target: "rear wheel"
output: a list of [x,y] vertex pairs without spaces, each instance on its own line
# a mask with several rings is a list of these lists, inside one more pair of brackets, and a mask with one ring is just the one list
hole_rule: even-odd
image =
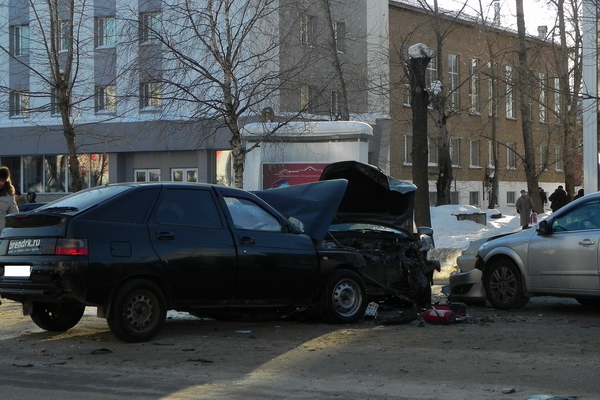
[[85,310],[85,306],[79,303],[64,303],[42,302],[35,302],[32,309],[31,318],[36,325],[41,328],[48,331],[65,331],[75,326],[81,319]]
[[115,336],[125,341],[134,343],[147,341],[153,338],[159,333],[163,326],[165,321],[167,308],[165,296],[159,286],[150,281],[142,279],[137,279],[127,282],[116,291],[112,300],[109,315],[107,320],[109,327]]
[[363,318],[367,304],[366,286],[361,276],[355,272],[350,270],[338,270],[332,274],[329,280],[326,291],[326,317],[329,322],[336,323],[351,323]]
[[524,291],[522,277],[520,271],[513,261],[506,259],[498,259],[491,262],[489,266],[485,269],[483,276],[483,282],[488,300],[493,307],[500,309],[516,309],[521,308],[527,304],[529,298],[525,296]]

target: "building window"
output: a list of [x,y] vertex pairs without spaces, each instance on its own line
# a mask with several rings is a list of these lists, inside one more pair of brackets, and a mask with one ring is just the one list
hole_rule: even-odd
[[106,111],[113,112],[116,110],[116,85],[108,85],[106,86],[96,86],[95,107],[95,111],[98,112]]
[[160,169],[134,169],[134,182],[157,182],[161,180]]
[[411,87],[409,83],[405,83],[403,87],[403,105],[406,107],[410,107],[411,105]]
[[315,114],[317,112],[316,103],[316,91],[315,87],[307,85],[301,86],[301,109],[309,113]]
[[540,150],[540,167],[544,168],[544,170],[547,170],[548,164],[548,146],[546,145],[541,145]]
[[460,83],[459,80],[459,56],[455,54],[448,54],[448,91],[449,95],[448,100],[449,100],[448,104],[450,108],[455,109],[459,109],[460,105],[459,88]]
[[490,140],[489,142],[488,140],[488,168],[494,168],[495,166],[495,156],[494,158],[495,153],[494,142]]
[[471,140],[470,143],[470,167],[480,167],[480,142],[477,140]]
[[515,204],[516,200],[516,192],[512,191],[508,191],[507,194],[507,204]]
[[452,166],[456,167],[460,166],[460,147],[461,139],[459,138],[452,138],[450,141],[450,154],[452,165]]
[[436,54],[435,50],[431,49],[429,49],[429,54],[431,58],[430,61],[427,66],[426,73],[426,83],[427,87],[431,87],[432,82],[438,80],[437,59],[435,56]]
[[506,118],[515,119],[515,109],[514,92],[513,75],[513,71],[511,66],[506,66]]
[[556,123],[560,123],[561,111],[561,102],[560,83],[559,78],[554,78],[554,109],[555,113]]
[[335,37],[336,49],[338,52],[345,53],[346,49],[346,26],[344,22],[334,22],[334,31]]
[[176,168],[171,170],[171,180],[175,182],[198,182],[198,168]]
[[317,22],[317,17],[313,15],[304,14],[301,18],[301,45],[306,46],[313,46],[316,44]]
[[154,109],[162,107],[162,88],[160,83],[156,82],[150,82],[141,84],[140,103],[140,109]]
[[116,43],[116,32],[115,17],[100,17],[95,19],[95,41],[96,39],[95,47],[113,47]]
[[340,120],[341,112],[339,100],[340,95],[338,91],[332,91],[331,94],[331,113],[332,119],[336,120]]
[[479,94],[479,60],[475,59],[470,59],[469,62],[469,109],[470,113],[478,114],[480,113]]
[[556,146],[555,151],[556,156],[555,159],[555,170],[558,172],[562,172],[564,169],[563,154],[563,150],[561,146]]
[[506,144],[507,148],[507,169],[516,169],[516,161],[517,157],[516,150],[516,143],[514,142],[510,142]]
[[479,191],[470,191],[469,194],[469,205],[479,206],[480,204],[480,195]]
[[161,12],[148,12],[140,14],[140,41],[143,43],[147,42],[156,41],[160,38],[160,34],[162,30]]
[[15,56],[25,56],[29,54],[30,42],[29,25],[10,26],[11,42],[11,53]]
[[60,51],[67,51],[70,49],[72,40],[72,26],[71,22],[67,20],[59,21],[60,27],[59,50]]
[[10,91],[10,102],[9,106],[10,108],[9,113],[11,117],[25,117],[29,115],[30,109],[30,101],[29,94],[25,92],[19,91]]
[[404,135],[404,165],[412,165],[412,155],[413,139],[412,135]]
[[541,73],[539,75],[539,120],[541,124],[547,122],[547,117],[546,94],[546,83],[545,74]]
[[438,164],[438,151],[437,140],[432,139],[428,137],[428,164],[432,166],[434,166]]

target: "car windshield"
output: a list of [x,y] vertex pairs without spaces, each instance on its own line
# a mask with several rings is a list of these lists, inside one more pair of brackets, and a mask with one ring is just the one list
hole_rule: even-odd
[[81,211],[98,204],[118,194],[131,189],[131,186],[102,186],[100,187],[96,187],[77,192],[54,201],[38,208],[34,211],[53,211],[66,212]]

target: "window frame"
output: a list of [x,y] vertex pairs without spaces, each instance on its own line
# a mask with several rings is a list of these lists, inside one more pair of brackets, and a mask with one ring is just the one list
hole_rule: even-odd
[[30,116],[31,109],[29,92],[18,90],[11,90],[9,94],[9,118],[26,118]]
[[10,31],[11,39],[10,43],[11,47],[11,54],[16,57],[23,56],[28,56],[30,52],[30,29],[28,24],[21,25],[14,25],[10,27]]
[[516,151],[517,147],[517,143],[515,142],[508,142],[506,143],[507,151],[507,162],[506,169],[509,170],[515,170],[517,167],[517,155]]
[[312,47],[316,45],[317,27],[317,16],[312,14],[304,13],[300,18],[300,45],[305,46]]
[[[178,182],[198,182],[198,168],[171,168],[170,175],[171,181]],[[181,173],[182,178],[181,180],[177,179],[176,180],[175,174],[178,174],[176,173]],[[195,179],[190,180],[189,173],[195,173]]]
[[481,150],[480,141],[475,139],[476,140],[470,140],[469,143],[469,167],[472,168],[481,168]]
[[116,18],[112,16],[107,16],[103,17],[95,17],[95,48],[111,47],[115,47],[117,39],[116,32]]
[[162,30],[162,13],[159,11],[150,11],[146,12],[140,13],[139,24],[140,22],[139,35],[139,39],[141,44],[150,43],[154,43],[160,40],[160,33]]
[[460,59],[459,54],[449,53],[447,58],[448,80],[448,107],[456,110],[460,109],[460,66],[459,67]]
[[144,82],[140,84],[140,110],[147,110],[151,111],[161,109],[163,105],[162,90],[162,83],[155,81],[151,81],[149,82]]
[[95,106],[95,113],[112,113],[116,112],[117,102],[116,85],[96,85]]
[[[133,172],[133,182],[161,182],[161,170],[158,168],[136,168]],[[144,176],[144,180],[138,180],[138,178],[142,173]]]
[[471,58],[469,61],[469,113],[480,115],[480,103],[479,99],[480,95],[479,63],[479,59]]
[[513,68],[509,65],[505,65],[506,81],[506,88],[505,92],[506,100],[505,98],[506,118],[509,119],[516,119],[515,97],[514,94],[514,79]]
[[336,51],[339,53],[346,53],[346,26],[345,22],[337,21],[332,24],[334,24],[334,38],[336,46]]

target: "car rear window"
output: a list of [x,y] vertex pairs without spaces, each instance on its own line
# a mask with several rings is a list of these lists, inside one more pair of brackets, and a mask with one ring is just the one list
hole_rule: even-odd
[[88,189],[74,193],[40,207],[36,210],[65,209],[69,209],[76,210],[80,212],[108,200],[113,197],[128,190],[132,190],[133,186],[102,186]]

